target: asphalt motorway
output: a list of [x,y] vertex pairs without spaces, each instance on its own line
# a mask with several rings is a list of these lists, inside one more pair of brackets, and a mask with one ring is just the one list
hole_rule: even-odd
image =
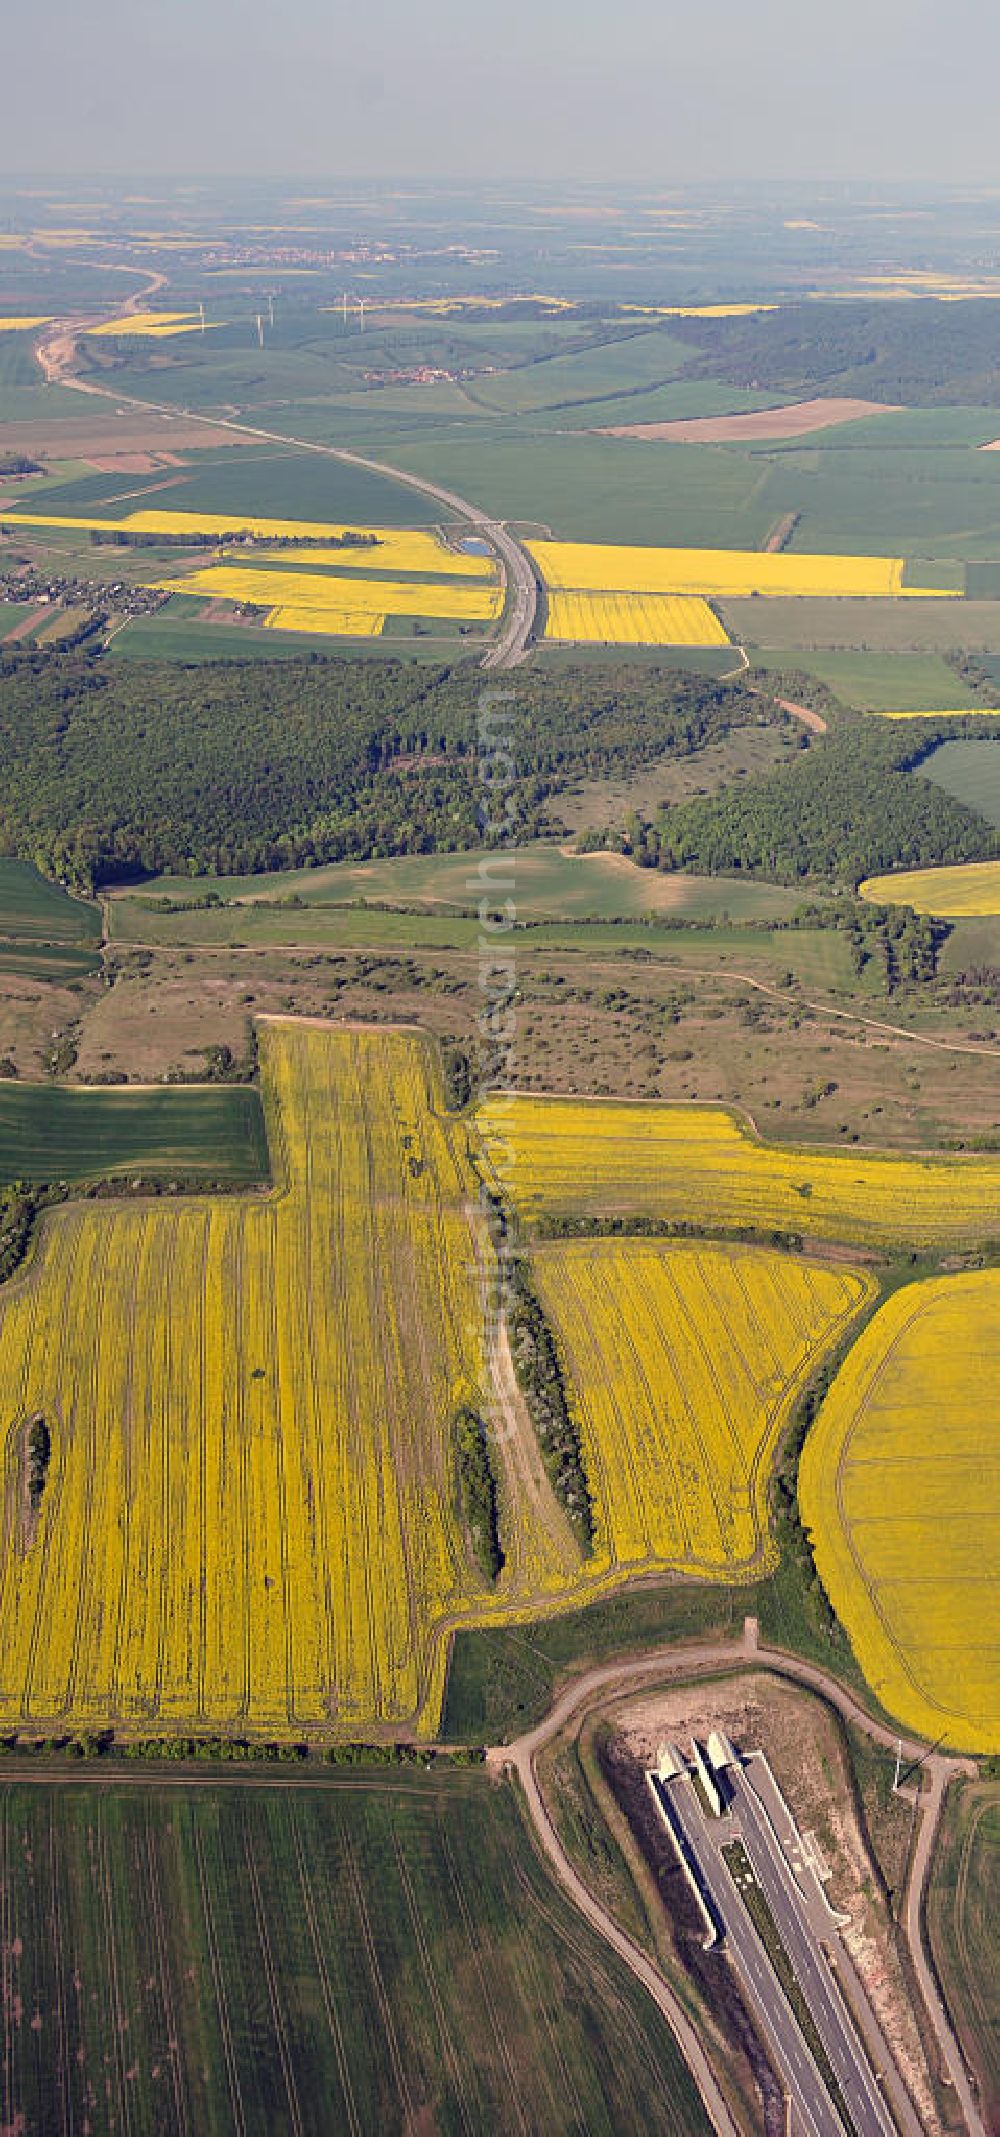
[[[656,1782],[655,1792],[661,1803],[666,1796],[683,1835],[726,1947],[749,1993],[752,2007],[769,2037],[775,2059],[798,2118],[799,2127],[811,2137],[844,2137],[843,2126],[727,1867],[718,1851],[718,1839],[706,1837],[704,1820],[689,1775],[681,1775],[669,1783]],[[725,1833],[728,1840],[739,1837],[726,1820]],[[672,1824],[670,1813],[664,1808],[665,1822]]]
[[757,1880],[767,1901],[856,2130],[866,2137],[896,2137],[896,2123],[876,2084],[868,2060],[813,1929],[807,1923],[800,1893],[748,1776],[737,1766],[726,1768],[742,1833]]
[[480,538],[496,555],[502,567],[506,602],[497,635],[489,644],[482,660],[483,669],[500,670],[514,668],[524,659],[531,645],[538,607],[538,584],[529,554],[504,523],[483,512],[481,508],[430,479],[351,450],[272,431],[236,418],[210,417],[198,411],[124,395],[69,375],[59,378],[62,385],[123,405],[224,429],[327,456],[387,478],[432,498],[452,515],[468,523],[470,534]]

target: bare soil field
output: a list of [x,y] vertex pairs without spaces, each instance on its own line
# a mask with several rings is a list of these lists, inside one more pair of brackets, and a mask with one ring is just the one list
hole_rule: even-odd
[[33,608],[25,617],[21,619],[7,632],[2,641],[3,644],[15,643],[32,635],[41,624],[51,617],[51,608],[46,605]]
[[173,452],[163,452],[125,451],[120,453],[108,453],[101,457],[91,457],[87,463],[96,472],[112,474],[142,474],[155,472],[162,468],[176,468],[185,465],[179,455]]
[[737,415],[711,418],[694,418],[601,428],[599,435],[682,443],[732,443],[789,440],[843,424],[902,410],[897,406],[857,399],[830,397]]
[[18,450],[53,460],[81,460],[110,453],[117,463],[119,454],[162,454],[168,464],[173,464],[170,455],[192,449],[205,450],[214,446],[239,446],[254,442],[240,433],[163,415],[116,414],[110,402],[79,418],[58,417],[25,423],[0,422],[0,452]]

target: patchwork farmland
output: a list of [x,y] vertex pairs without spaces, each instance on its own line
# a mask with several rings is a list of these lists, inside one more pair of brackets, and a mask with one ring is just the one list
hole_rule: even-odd
[[[987,192],[903,206],[797,187],[646,190],[487,186],[473,219],[450,193],[254,179],[252,187],[7,186],[0,223],[0,1145],[0,2130],[387,2131],[777,2129],[788,2110],[754,2001],[684,1919],[676,1869],[647,1848],[639,1770],[673,1728],[761,1732],[803,1831],[817,1834],[865,1976],[890,2000],[886,2030],[928,2137],[991,2118],[987,1946],[991,1768],[976,1781],[976,1854],[956,1856],[953,1933],[937,1966],[963,2055],[920,1998],[919,1880],[947,1776],[946,1829],[969,1793],[952,1754],[997,1753],[997,1329],[1000,616],[997,276],[982,268],[999,211]],[[475,661],[517,702],[504,831],[485,821],[484,708]],[[830,1703],[773,1694],[768,1647]],[[902,1795],[891,1788],[897,1729],[919,1735]],[[487,958],[510,990],[484,1018]],[[495,1060],[501,1010],[516,1052]]]

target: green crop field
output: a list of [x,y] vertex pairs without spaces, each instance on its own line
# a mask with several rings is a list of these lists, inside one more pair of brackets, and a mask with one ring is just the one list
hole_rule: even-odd
[[1000,915],[986,915],[981,917],[963,918],[952,923],[948,937],[939,955],[939,969],[944,978],[965,972],[995,972],[1000,969]]
[[978,698],[939,654],[929,653],[902,653],[866,651],[809,652],[788,656],[762,655],[759,664],[768,669],[782,671],[792,663],[822,681],[844,703],[859,711],[887,712],[967,710],[981,712],[987,709],[982,698]]
[[481,934],[476,919],[434,914],[357,909],[350,904],[305,906],[300,909],[262,904],[188,910],[177,913],[152,910],[132,898],[114,901],[112,934],[117,944],[265,949],[269,947],[390,948],[472,949]]
[[920,775],[932,780],[957,799],[987,818],[989,822],[1000,828],[1000,741],[963,739],[943,744],[920,764]]
[[[719,679],[736,674],[739,663],[733,647],[669,648],[627,642],[614,648],[615,658],[625,661],[631,666],[668,666],[683,673]],[[531,665],[546,668],[600,666],[607,664],[608,647],[603,644],[582,642],[569,644],[544,639],[536,643],[529,656]]]
[[[677,379],[645,391],[629,390],[612,399],[605,395],[591,401],[570,404],[558,411],[559,427],[599,429],[612,426],[666,422],[752,412],[758,408],[778,406],[785,397],[775,393],[761,393],[713,380]],[[664,442],[652,440],[653,446]]]
[[[164,491],[162,473],[129,477],[124,497],[120,475],[92,474],[68,484],[47,489],[44,504],[36,508],[58,515],[118,519],[143,509],[235,513],[363,524],[403,526],[432,523],[437,516],[431,503],[412,490],[323,454],[275,445],[267,448],[226,448],[200,454]],[[276,415],[275,428],[285,427]]]
[[991,653],[980,660],[979,664],[991,682],[996,688],[1000,689],[1000,654]]
[[66,985],[79,980],[96,976],[101,968],[100,953],[71,944],[38,943],[6,940],[0,937],[0,969],[7,975],[17,975],[22,978]]
[[[197,621],[197,617],[160,611],[153,615],[136,619],[115,636],[110,647],[111,657],[154,660],[170,659],[201,664],[220,660],[256,662],[294,657],[335,658],[340,652],[361,659],[409,658],[440,664],[442,641],[429,637],[412,639],[352,639]],[[448,661],[462,658],[465,643],[448,642]]]
[[1000,1790],[995,1782],[951,1790],[936,1853],[927,1907],[931,1947],[948,2006],[966,2055],[978,2078],[985,2128],[996,2129],[1000,2115],[1000,2008],[995,1987],[1000,1973]]
[[[828,433],[826,445],[805,443],[770,455],[766,485],[769,498],[800,514],[790,545],[794,551],[858,551],[962,559],[1000,556],[1000,457],[967,448],[885,448],[883,431],[872,428],[866,437],[865,450],[837,447],[835,433]],[[762,455],[747,455],[761,476]]]
[[155,2130],[162,2137],[228,2137],[228,2132],[369,2133],[539,2131],[605,2137],[640,2128],[668,2137],[707,2132],[708,2124],[669,2030],[649,2000],[547,1877],[510,1791],[477,1774],[356,1777],[344,1785],[172,1788],[5,1782],[0,1789],[0,1890],[3,1894],[6,2048],[0,2086],[5,2130]]
[[51,944],[96,943],[100,938],[101,922],[98,906],[71,897],[58,885],[41,876],[29,863],[0,857],[0,936]]
[[671,378],[689,359],[689,348],[660,325],[622,333],[598,346],[517,367],[494,376],[470,381],[469,396],[485,408],[506,415],[558,409],[569,403],[615,398],[630,388],[656,386]]
[[0,1082],[0,1181],[77,1182],[115,1176],[170,1179],[174,1176],[248,1185],[268,1178],[269,1165],[263,1113],[257,1089],[240,1086],[105,1090],[12,1082]]
[[767,651],[786,651],[788,666],[803,665],[796,657],[797,650],[861,651],[873,653],[970,652],[1000,652],[1000,600],[932,600],[772,599],[727,600],[717,605],[733,640]]
[[970,560],[966,567],[966,585],[968,595],[977,600],[991,601],[1000,598],[1000,561],[984,561]]
[[522,429],[500,438],[490,428],[467,425],[426,440],[401,439],[393,448],[398,465],[428,475],[518,525],[543,524],[562,537],[623,542],[760,547],[779,513],[764,496],[760,468],[743,455],[723,453],[712,447],[685,445],[659,450],[637,441]]
[[[243,877],[159,877],[144,887],[143,897],[194,898],[214,892],[225,899],[272,900],[294,897],[307,905],[330,905],[364,898],[401,905],[447,906],[468,914],[495,885],[513,879],[513,890],[501,889],[500,897],[512,896],[519,919],[618,919],[658,912],[683,919],[706,920],[727,913],[738,919],[776,919],[791,913],[802,900],[796,891],[748,880],[675,875],[667,877],[639,868],[624,858],[601,853],[577,857],[545,843],[507,849],[499,860],[480,850],[352,863]],[[111,899],[114,933],[141,931],[148,916],[140,906],[125,919],[120,909],[134,903],[125,893]],[[298,925],[294,909],[282,916],[286,927]]]

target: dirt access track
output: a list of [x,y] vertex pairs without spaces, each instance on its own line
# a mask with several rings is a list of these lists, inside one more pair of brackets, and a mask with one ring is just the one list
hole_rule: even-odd
[[793,439],[835,426],[901,410],[898,404],[878,404],[867,400],[831,397],[729,416],[678,420],[609,427],[598,432],[603,435],[679,443],[733,443]]

